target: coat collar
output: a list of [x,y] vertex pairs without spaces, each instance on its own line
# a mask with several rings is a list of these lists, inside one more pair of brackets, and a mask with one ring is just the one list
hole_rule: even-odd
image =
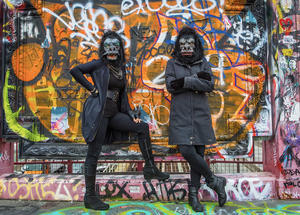
[[190,67],[197,64],[200,64],[204,61],[201,59],[196,61],[191,64],[192,65],[186,64],[185,63],[178,61],[180,60],[174,59],[175,63],[186,67]]

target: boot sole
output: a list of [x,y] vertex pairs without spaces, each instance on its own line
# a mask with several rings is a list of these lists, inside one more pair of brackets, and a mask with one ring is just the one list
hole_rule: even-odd
[[145,180],[149,180],[156,179],[162,181],[169,179],[169,177],[167,178],[163,178],[149,177],[144,177]]
[[166,180],[170,178],[170,176],[162,178],[163,177],[159,177],[153,176],[155,177],[147,176],[144,175],[144,179],[147,180],[155,179],[160,180]]
[[99,207],[97,208],[93,207],[89,204],[85,202],[84,203],[85,208],[95,210],[107,210],[111,207],[107,204],[107,206]]
[[199,201],[200,206],[201,204],[201,209],[197,210],[196,211],[196,207],[195,209],[189,201],[189,204],[191,207],[193,211],[198,212],[203,212],[204,211],[204,207]]

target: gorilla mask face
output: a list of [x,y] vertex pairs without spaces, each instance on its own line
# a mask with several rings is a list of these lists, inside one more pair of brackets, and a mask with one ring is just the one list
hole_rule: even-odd
[[120,42],[117,38],[113,37],[108,37],[104,42],[104,54],[108,60],[117,60],[120,55]]
[[195,40],[193,35],[183,35],[179,40],[179,42],[180,52],[182,56],[191,57],[194,55],[195,45]]

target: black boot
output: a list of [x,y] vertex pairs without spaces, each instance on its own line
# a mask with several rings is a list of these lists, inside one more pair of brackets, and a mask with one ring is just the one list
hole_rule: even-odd
[[100,195],[95,192],[95,176],[89,176],[85,175],[86,192],[84,196],[84,202],[85,208],[96,210],[107,210],[109,209],[109,205],[100,200]]
[[198,197],[198,191],[199,189],[194,186],[190,185],[189,184],[189,189],[188,200],[189,204],[195,212],[203,212],[204,210],[204,208],[202,204],[200,204]]
[[213,175],[209,178],[207,185],[209,187],[215,191],[218,195],[218,200],[220,208],[221,207],[226,203],[227,199],[227,195],[225,190],[226,182],[226,178]]
[[152,179],[165,180],[169,178],[170,176],[169,174],[161,172],[155,165],[153,161],[153,164],[149,165],[147,165],[145,164],[143,171],[144,179],[148,180]]
[[143,170],[144,178],[147,180],[153,179],[164,180],[168,179],[170,176],[169,174],[161,172],[156,166],[154,162],[154,158],[153,156],[151,142],[150,137],[143,139],[143,141],[139,141],[139,143],[140,149],[145,160],[145,165]]

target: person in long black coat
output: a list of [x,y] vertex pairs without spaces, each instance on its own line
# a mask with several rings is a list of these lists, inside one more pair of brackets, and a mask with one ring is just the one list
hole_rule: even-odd
[[198,199],[198,191],[200,187],[200,178],[203,175],[208,186],[217,192],[220,207],[224,205],[227,199],[225,190],[226,178],[215,176],[211,171],[204,158],[205,145],[214,144],[216,140],[213,128],[208,100],[206,93],[213,91],[214,87],[214,78],[209,64],[205,58],[202,45],[199,37],[193,28],[183,27],[176,38],[173,56],[167,63],[165,78],[167,90],[170,92],[172,97],[171,102],[170,116],[169,135],[169,144],[178,145],[180,152],[190,165],[191,169],[191,181],[189,185],[189,203],[195,211],[199,212],[204,210]]
[[[88,145],[88,150],[85,162],[84,170],[86,190],[84,198],[85,207],[96,210],[105,210],[109,209],[109,205],[101,201],[98,194],[95,191],[96,170],[98,158],[103,144],[109,144],[115,140],[128,140],[128,132],[134,132],[138,134],[138,143],[144,159],[145,159],[145,165],[143,169],[144,179],[155,179],[164,180],[169,178],[168,174],[160,172],[155,165],[153,156],[148,124],[140,120],[137,112],[131,110],[128,101],[126,89],[125,62],[124,50],[122,40],[120,36],[115,32],[109,31],[103,35],[99,48],[99,53],[100,59],[76,66],[70,72],[73,77],[84,87],[92,93],[85,102],[82,115],[82,133],[84,138]],[[89,74],[92,78],[94,85],[85,78],[84,74]]]

